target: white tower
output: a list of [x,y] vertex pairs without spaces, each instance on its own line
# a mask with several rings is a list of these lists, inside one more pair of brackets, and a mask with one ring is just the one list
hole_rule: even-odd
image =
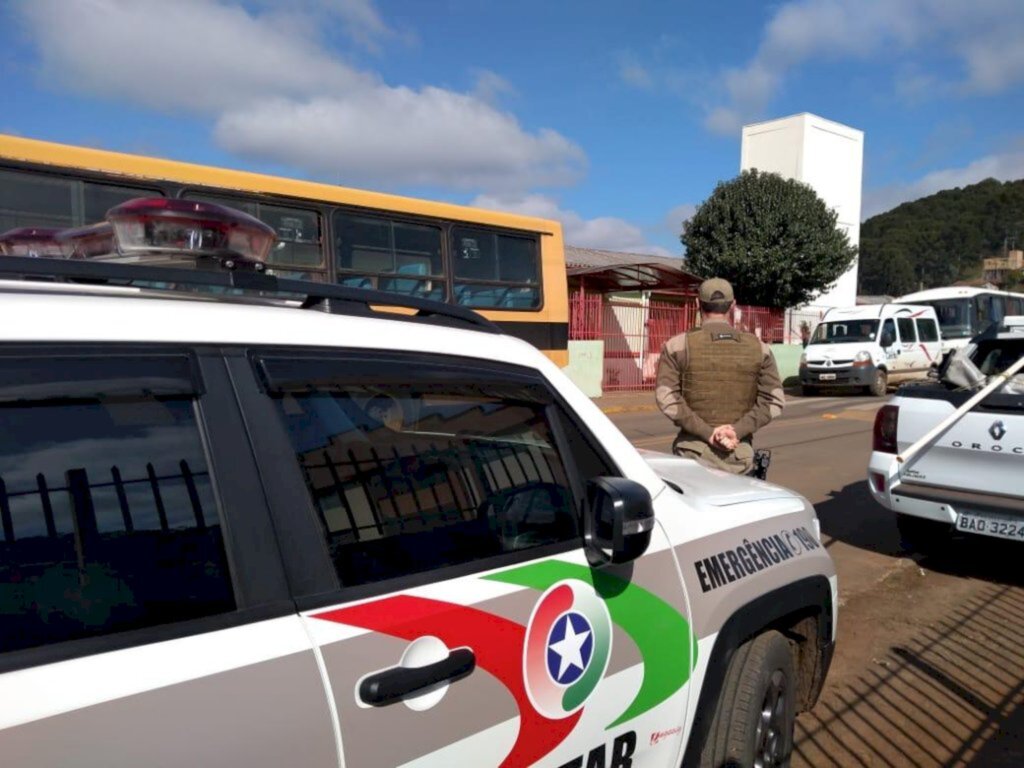
[[[826,204],[838,213],[838,226],[848,234],[851,244],[858,245],[859,238],[864,135],[862,131],[807,113],[745,126],[742,130],[741,170],[756,169],[804,182],[813,188]],[[814,306],[850,306],[856,303],[858,266],[856,260],[849,270],[831,287],[813,301]]]

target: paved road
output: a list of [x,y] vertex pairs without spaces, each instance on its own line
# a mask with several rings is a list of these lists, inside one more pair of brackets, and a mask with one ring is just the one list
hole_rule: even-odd
[[[852,396],[790,399],[785,415],[757,435],[757,446],[774,450],[770,480],[797,490],[814,503],[822,522],[823,538],[836,563],[840,581],[840,632],[836,658],[818,707],[800,718],[794,766],[1024,766],[1024,651],[1019,637],[1024,633],[1024,568],[1019,567],[1022,545],[961,545],[948,556],[923,558],[902,551],[890,514],[871,500],[864,481],[874,415],[883,399]],[[637,447],[669,451],[674,430],[660,412],[634,410],[610,415]]]

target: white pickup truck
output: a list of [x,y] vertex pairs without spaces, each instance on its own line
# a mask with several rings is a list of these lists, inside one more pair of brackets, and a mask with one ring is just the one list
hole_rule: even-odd
[[[894,512],[905,547],[927,552],[947,543],[952,536],[987,536],[1024,542],[1024,483],[1020,482],[1024,463],[1024,375],[1012,376],[1024,355],[1024,317],[1007,317],[1001,326],[995,326],[976,337],[944,366],[939,380],[904,386],[878,413],[875,421],[873,450],[868,469],[868,485],[875,500]],[[992,394],[982,395],[987,387]]]

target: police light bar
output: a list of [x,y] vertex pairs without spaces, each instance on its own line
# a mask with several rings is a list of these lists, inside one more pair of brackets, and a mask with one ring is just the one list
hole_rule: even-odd
[[116,251],[113,228],[109,222],[101,222],[93,225],[63,230],[56,233],[55,238],[65,259],[85,259],[109,254]]
[[109,253],[92,257],[97,260],[144,263],[153,265],[170,263],[195,265],[201,260],[213,260],[230,269],[243,264],[262,272],[275,239],[274,229],[244,212],[210,203],[169,198],[138,198],[109,209],[106,219],[112,225],[116,248]]
[[48,258],[59,257],[63,255],[60,243],[54,238],[60,230],[52,228],[30,227],[23,227],[9,230],[0,235],[0,255],[15,256],[34,258]]

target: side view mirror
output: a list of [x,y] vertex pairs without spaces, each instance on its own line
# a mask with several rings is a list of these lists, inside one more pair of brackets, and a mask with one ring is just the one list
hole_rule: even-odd
[[884,348],[889,348],[895,343],[895,339],[891,333],[883,333],[880,344]]
[[590,481],[587,486],[587,500],[584,512],[584,546],[588,561],[594,567],[610,564],[620,564],[630,562],[641,556],[649,546],[655,522],[651,496],[645,486],[625,478],[599,477]]

